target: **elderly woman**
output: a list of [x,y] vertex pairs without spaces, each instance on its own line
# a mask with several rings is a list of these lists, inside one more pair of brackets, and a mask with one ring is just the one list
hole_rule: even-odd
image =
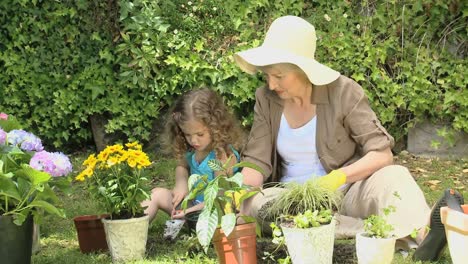
[[[261,46],[234,54],[235,61],[243,71],[253,74],[259,71],[263,73],[267,82],[267,86],[256,90],[256,103],[254,109],[254,120],[247,145],[243,153],[243,160],[254,163],[263,169],[264,174],[248,168],[243,169],[245,183],[254,186],[262,186],[267,182],[303,182],[318,176],[321,183],[335,190],[339,188],[344,192],[344,196],[336,230],[336,237],[352,237],[358,232],[363,231],[363,219],[372,214],[383,214],[382,209],[390,205],[396,206],[396,212],[389,215],[389,222],[394,226],[399,246],[405,248],[415,247],[422,242],[425,235],[423,230],[415,240],[409,236],[415,229],[424,230],[431,213],[423,193],[405,167],[393,165],[393,156],[391,150],[395,141],[382,125],[373,111],[361,86],[354,81],[315,60],[316,38],[314,27],[303,19],[293,16],[285,16],[277,19],[272,23]],[[281,194],[281,188],[266,188],[259,194],[244,203],[242,212],[256,217],[260,221],[265,220],[258,213],[267,202]],[[434,248],[444,243],[435,241],[430,243],[418,253],[420,259],[432,259],[436,257]],[[438,208],[446,203],[447,197],[438,202]],[[399,193],[399,197],[395,197],[394,192]],[[433,237],[440,235],[434,231]]]

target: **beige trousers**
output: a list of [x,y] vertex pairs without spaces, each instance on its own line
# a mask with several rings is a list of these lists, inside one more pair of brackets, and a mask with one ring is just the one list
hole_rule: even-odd
[[[383,215],[383,209],[391,205],[395,206],[396,210],[388,216],[388,222],[394,226],[394,233],[397,238],[402,238],[408,236],[415,229],[419,229],[428,224],[430,209],[427,204],[423,193],[411,175],[407,168],[397,165],[390,165],[379,170],[365,180],[354,183],[344,190],[344,196],[340,211],[336,214],[337,224],[335,232],[335,237],[339,239],[344,238],[352,238],[359,232],[363,232],[363,220],[372,214]],[[251,204],[251,215],[254,216],[261,225],[265,233],[270,233],[269,228],[270,219],[266,219],[263,213],[266,208],[262,208],[281,194],[285,189],[275,187],[263,189],[263,195],[259,194],[254,197]],[[393,193],[397,193],[400,198],[396,197]]]

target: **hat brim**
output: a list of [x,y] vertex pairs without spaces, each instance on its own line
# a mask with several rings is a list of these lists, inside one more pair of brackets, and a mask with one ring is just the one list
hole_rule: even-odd
[[303,70],[312,84],[317,85],[326,85],[336,80],[340,75],[340,73],[320,63],[313,59],[308,58],[283,50],[261,46],[260,47],[254,48],[234,54],[234,59],[242,70],[250,74],[256,74],[258,66],[264,66],[281,63],[289,63],[294,64]]

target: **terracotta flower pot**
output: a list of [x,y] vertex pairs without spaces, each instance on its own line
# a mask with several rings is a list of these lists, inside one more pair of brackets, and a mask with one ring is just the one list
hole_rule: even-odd
[[468,261],[468,204],[462,205],[464,213],[459,212],[446,207],[441,207],[441,220],[445,227],[446,235],[449,249],[453,264],[467,263]]
[[218,255],[219,263],[238,264],[257,264],[256,247],[256,223],[249,223],[236,226],[229,236],[227,238],[223,232],[219,227],[215,232],[212,241],[217,254]]
[[74,222],[77,232],[80,249],[82,253],[88,253],[100,251],[108,251],[104,228],[101,220],[109,216],[107,215],[85,215],[73,218]]

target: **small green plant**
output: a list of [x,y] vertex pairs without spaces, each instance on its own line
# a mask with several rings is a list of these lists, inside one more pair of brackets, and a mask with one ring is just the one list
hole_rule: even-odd
[[[208,175],[204,175],[194,174],[190,176],[188,181],[189,193],[182,203],[182,209],[186,209],[189,201],[194,199],[198,194],[204,194],[204,206],[199,216],[196,227],[197,237],[206,253],[216,229],[220,227],[227,237],[232,232],[237,223],[239,216],[247,223],[255,222],[255,218],[243,215],[236,214],[236,208],[240,208],[240,203],[258,193],[260,189],[251,187],[243,184],[243,177],[242,173],[238,172],[232,175],[231,174],[234,168],[248,167],[262,172],[261,168],[252,163],[244,162],[237,163],[231,166],[229,160],[223,165],[220,160],[212,160],[208,161],[208,166],[214,171],[219,173],[212,181],[208,181]],[[257,225],[257,234],[260,234],[260,230]]]
[[[343,194],[339,191],[331,191],[319,184],[317,180],[310,180],[302,184],[290,182],[282,185],[285,189],[269,208],[267,211],[267,218],[274,219],[282,225],[292,227],[304,229],[316,227],[328,224],[332,221],[333,215],[333,211],[337,209]],[[285,247],[285,239],[280,228],[274,222],[270,224],[273,234],[273,243],[278,246],[271,252],[265,252],[263,258],[275,261],[279,263],[291,263],[292,260],[289,254],[284,258],[278,258],[276,252],[281,249],[288,252]]]
[[330,209],[325,209],[327,210],[317,210],[313,211],[309,210],[305,211],[304,214],[300,213],[292,218],[294,223],[296,227],[300,228],[304,228],[317,227],[323,224],[329,224],[332,218],[332,213]]
[[313,212],[318,211],[318,215],[323,209],[331,211],[337,209],[342,197],[342,193],[339,191],[333,192],[322,186],[315,180],[310,180],[302,184],[296,183],[287,183],[282,186],[286,189],[268,210],[268,215],[274,219],[279,217],[288,215],[295,216],[302,214],[309,210]]
[[378,238],[388,238],[392,236],[391,232],[395,229],[394,228],[391,224],[387,223],[386,217],[392,212],[395,212],[395,208],[394,206],[390,206],[388,207],[383,209],[384,213],[383,215],[372,215],[368,217],[368,218],[364,220],[364,229],[367,234],[369,237]]
[[[279,227],[273,222],[269,224],[272,231],[272,243],[276,245],[276,246],[272,252],[265,251],[263,256],[262,259],[264,260],[268,260],[282,264],[287,264],[291,263],[291,258],[287,252],[285,245],[285,239],[282,232],[280,227]],[[278,257],[278,251],[282,249],[287,254],[284,258],[280,257]]]
[[[364,220],[364,229],[367,235],[368,236],[374,238],[389,238],[393,236],[391,232],[395,229],[392,225],[387,222],[387,218],[389,214],[396,211],[396,206],[391,205],[383,209],[383,215],[372,215],[368,217],[368,218]],[[401,200],[401,197],[398,192],[395,191],[392,195]]]

